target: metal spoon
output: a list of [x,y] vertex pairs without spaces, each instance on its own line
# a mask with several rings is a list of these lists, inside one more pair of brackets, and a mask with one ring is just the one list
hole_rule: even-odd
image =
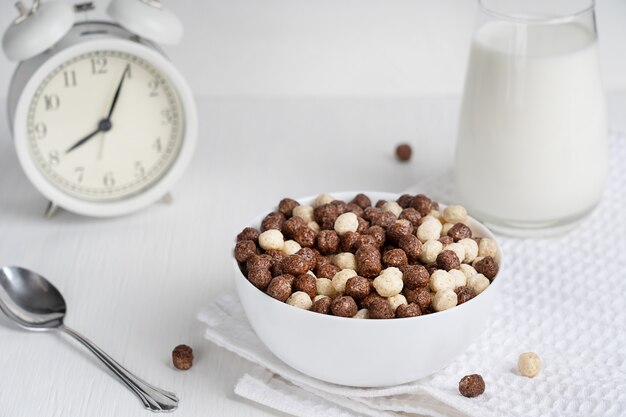
[[66,305],[62,295],[49,281],[32,271],[17,267],[3,267],[0,271],[0,308],[6,315],[20,326],[28,330],[41,331],[59,330],[75,338],[97,356],[142,402],[146,409],[155,412],[169,412],[177,409],[179,401],[175,394],[156,388],[135,376],[80,334],[64,325],[63,321],[66,313]]

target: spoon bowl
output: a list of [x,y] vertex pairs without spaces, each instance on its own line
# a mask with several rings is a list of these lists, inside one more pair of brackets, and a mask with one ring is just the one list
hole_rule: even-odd
[[69,335],[81,343],[105,364],[142,402],[145,408],[154,412],[169,412],[177,409],[179,401],[175,394],[155,387],[134,375],[109,356],[88,339],[65,325],[66,303],[61,293],[47,280],[42,276],[25,268],[8,266],[0,268],[0,310],[19,326],[32,331],[44,331],[57,330]]

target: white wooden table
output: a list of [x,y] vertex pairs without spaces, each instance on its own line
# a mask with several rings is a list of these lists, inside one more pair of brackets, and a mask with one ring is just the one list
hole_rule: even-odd
[[[6,120],[0,121],[0,263],[27,266],[45,275],[61,289],[69,305],[66,323],[84,334],[135,373],[155,385],[176,392],[181,400],[178,416],[250,416],[277,415],[271,411],[236,397],[231,389],[240,375],[251,367],[245,361],[203,340],[201,324],[195,319],[198,309],[222,292],[232,289],[230,251],[233,238],[247,221],[285,196],[295,197],[335,190],[373,190],[402,191],[426,176],[441,174],[451,166],[458,103],[457,99],[388,99],[235,100],[200,100],[201,134],[195,159],[182,182],[173,190],[174,202],[171,206],[160,204],[138,214],[117,219],[95,220],[62,212],[49,221],[42,218],[46,203],[27,181],[17,163]],[[4,317],[0,317],[0,417],[145,416],[149,414],[132,394],[83,349],[62,335],[29,333],[12,326]],[[194,347],[195,365],[187,373],[173,369],[170,358],[172,348],[182,342]],[[626,127],[626,93],[611,95],[611,122]],[[393,155],[396,142],[414,143],[414,158],[408,165],[396,162]]]

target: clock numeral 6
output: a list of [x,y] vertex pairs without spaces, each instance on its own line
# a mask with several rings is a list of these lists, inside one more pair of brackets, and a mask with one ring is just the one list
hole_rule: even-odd
[[141,161],[136,161],[134,166],[135,168],[135,177],[139,179],[145,177],[146,171]]
[[103,57],[100,57],[96,58],[92,58],[91,60],[92,74],[95,75],[101,74],[105,74],[108,72],[107,67],[108,63],[107,58]]
[[60,99],[58,95],[56,94],[50,94],[52,95],[48,95],[44,96],[45,110],[48,111],[55,111],[59,109],[60,105]]
[[49,164],[51,167],[55,167],[59,165],[60,163],[60,157],[58,151],[51,151],[49,154]]
[[47,135],[47,128],[46,124],[40,122],[40,123],[35,124],[33,128],[33,132],[36,138],[42,140],[40,139],[44,139]]
[[103,180],[103,182],[106,187],[114,187],[116,183],[113,172],[108,172],[104,175]]
[[164,125],[168,125],[172,123],[173,119],[173,114],[171,109],[165,109],[161,111],[162,119],[162,124]]

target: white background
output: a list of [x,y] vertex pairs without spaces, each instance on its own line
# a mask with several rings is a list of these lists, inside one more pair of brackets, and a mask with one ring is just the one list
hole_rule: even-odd
[[[475,0],[164,0],[165,4],[177,12],[184,22],[186,30],[185,42],[181,46],[165,50],[188,78],[197,96],[225,97],[242,96],[409,96],[427,94],[460,95],[476,7]],[[626,0],[597,0],[598,22],[605,84],[608,90],[626,89]],[[13,65],[0,57],[0,97],[6,96]],[[0,28],[4,29],[14,17],[13,0],[0,0]],[[102,17],[108,0],[96,0],[99,10],[89,17]]]

